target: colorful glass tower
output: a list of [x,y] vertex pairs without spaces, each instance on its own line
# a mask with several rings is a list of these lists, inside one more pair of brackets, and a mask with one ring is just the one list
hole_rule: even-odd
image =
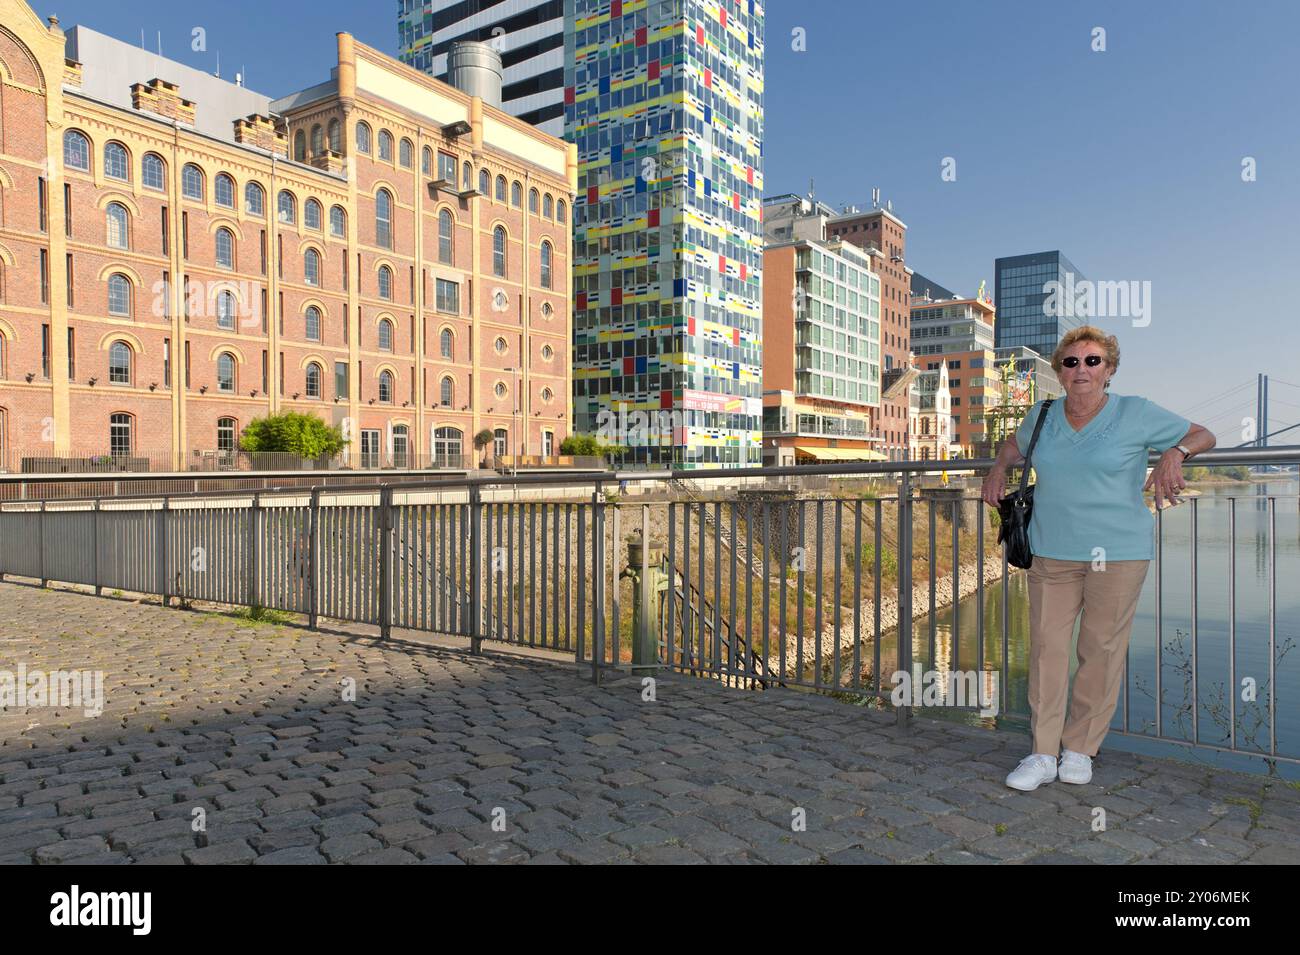
[[759,465],[761,461],[761,330],[763,70],[764,12],[757,0],[565,0],[565,135],[578,146],[579,170],[574,212],[574,429],[629,447],[628,464],[682,468]]

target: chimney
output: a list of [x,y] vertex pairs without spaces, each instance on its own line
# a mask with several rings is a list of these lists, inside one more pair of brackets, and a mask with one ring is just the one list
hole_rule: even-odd
[[248,117],[234,120],[234,136],[237,143],[249,145],[266,150],[283,158],[288,158],[288,136],[269,117],[251,113]]
[[469,95],[479,97],[487,104],[497,108],[501,108],[502,66],[500,53],[487,43],[475,41],[460,41],[452,44],[448,52],[448,83]]
[[166,118],[193,125],[195,118],[195,104],[181,97],[178,85],[155,77],[147,83],[133,84],[131,88],[133,109],[151,112]]

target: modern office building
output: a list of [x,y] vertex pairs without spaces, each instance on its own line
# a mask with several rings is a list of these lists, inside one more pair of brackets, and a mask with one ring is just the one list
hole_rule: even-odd
[[[985,410],[999,402],[1000,388],[994,365],[995,312],[990,300],[981,298],[932,300],[918,295],[913,298],[911,312],[911,336],[916,365],[922,370],[918,385],[921,391],[922,427],[936,409],[935,395],[938,385],[935,370],[944,370],[949,423],[946,432],[932,425],[929,435],[946,435],[952,453],[970,457],[984,456],[988,451]],[[927,446],[940,457],[951,456],[943,450],[943,442],[930,441]],[[928,437],[924,429],[919,437]]]
[[892,202],[863,211],[851,206],[845,208],[828,225],[828,236],[856,244],[873,255],[873,270],[881,279],[881,337],[883,388],[881,409],[874,427],[883,435],[885,452],[891,460],[906,458],[912,451],[910,423],[917,407],[916,394],[913,387],[916,371],[912,363],[910,336],[910,312],[912,272],[905,264],[907,225],[892,211]]
[[[764,13],[760,3],[668,0],[624,4],[619,0],[566,0],[566,135],[577,147],[579,165],[574,230],[574,430],[611,435],[630,449],[629,464],[683,468],[759,465],[761,458],[761,336],[763,69]],[[631,435],[617,423],[636,413],[658,413],[649,432]]]
[[763,208],[766,245],[763,260],[763,462],[778,465],[825,461],[883,459],[881,436],[871,427],[881,401],[880,332],[880,278],[871,271],[872,256],[854,244],[827,237],[826,228],[835,211],[814,200],[791,194],[765,199]]
[[277,100],[85,28],[46,26],[22,0],[0,0],[0,201],[0,438],[6,467],[21,468],[22,457],[99,456],[186,468],[210,455],[229,454],[249,420],[283,410],[314,414],[350,433],[355,464],[462,463],[477,433],[489,431],[499,454],[555,454],[570,425],[570,227],[577,158],[567,143],[339,33],[330,79]]
[[501,55],[503,75],[500,106],[507,112],[558,137],[564,132],[564,0],[413,0],[399,0],[398,35],[399,58],[412,67],[444,81],[448,76],[448,54],[451,44],[464,39],[488,42]]
[[1025,346],[1049,358],[1061,337],[1069,330],[1086,322],[1075,314],[1074,303],[1068,295],[1051,295],[1049,283],[1058,282],[1062,288],[1071,288],[1085,278],[1059,250],[999,258],[995,260],[995,304],[997,316],[996,347]]

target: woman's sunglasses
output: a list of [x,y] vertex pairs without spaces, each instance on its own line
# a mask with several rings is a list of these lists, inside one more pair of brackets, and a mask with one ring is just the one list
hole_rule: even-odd
[[[1084,362],[1089,367],[1095,367],[1101,364],[1104,360],[1102,356],[1092,354],[1085,357]],[[1069,356],[1062,359],[1061,362],[1064,367],[1073,368],[1078,366],[1080,359],[1076,356]]]

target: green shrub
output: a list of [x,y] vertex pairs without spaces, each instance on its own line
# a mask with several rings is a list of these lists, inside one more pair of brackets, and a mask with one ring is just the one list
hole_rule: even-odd
[[332,456],[340,452],[347,443],[338,426],[332,426],[316,416],[294,412],[284,412],[267,417],[255,419],[248,424],[240,438],[240,448],[247,452],[273,452],[290,453],[311,460]]

